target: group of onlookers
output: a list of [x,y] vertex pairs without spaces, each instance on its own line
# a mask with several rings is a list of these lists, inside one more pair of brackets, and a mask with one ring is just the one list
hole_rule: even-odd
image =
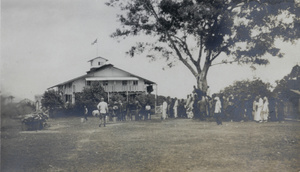
[[[142,105],[137,100],[128,102],[117,101],[111,102],[109,104],[104,101],[104,98],[101,98],[100,102],[97,106],[97,109],[93,111],[96,114],[92,113],[94,117],[95,116],[99,116],[100,120],[99,128],[102,124],[105,128],[105,125],[106,121],[110,120],[115,117],[117,121],[126,121],[135,119],[136,120],[146,120],[151,119],[151,106],[148,104],[146,104],[145,107],[140,106]],[[85,120],[87,120],[88,112],[88,110],[86,106],[84,106],[84,116]]]
[[279,100],[272,99],[272,104],[270,105],[268,98],[265,96],[263,97],[259,95],[252,99],[252,95],[248,95],[243,98],[239,97],[235,97],[232,95],[227,96],[215,94],[211,96],[208,94],[203,93],[195,87],[193,93],[188,95],[186,99],[178,100],[176,97],[175,99],[167,98],[164,101],[162,107],[162,120],[170,117],[179,118],[177,117],[188,118],[193,118],[203,120],[209,118],[215,118],[218,125],[222,125],[222,120],[231,121],[242,122],[247,121],[266,122],[270,119],[274,121],[283,121],[283,109],[282,102]]
[[267,122],[269,117],[269,104],[268,100],[266,96],[263,99],[259,96],[257,96],[254,101],[253,104],[253,111],[254,121],[261,122]]
[[[194,90],[192,94],[187,95],[187,99],[179,99],[175,98],[173,99],[169,97],[164,99],[162,105],[162,119],[173,118],[187,118],[204,120],[208,118],[215,118],[218,125],[222,125],[222,120],[241,122],[247,121],[266,122],[270,119],[275,119],[279,121],[283,121],[283,107],[280,105],[283,103],[278,100],[273,100],[271,107],[267,97],[258,95],[253,100],[252,95],[248,95],[241,99],[231,95],[227,96],[215,94],[211,96],[202,92],[194,86]],[[115,101],[108,104],[104,102],[104,98],[101,98],[101,102],[96,106],[100,113],[100,119],[104,118],[103,115],[109,118],[116,117],[118,121],[136,120],[144,120],[151,119],[151,106],[147,103],[143,108],[137,99],[129,102]],[[87,120],[88,111],[86,107],[84,112],[86,120]],[[270,116],[271,113],[274,116]]]

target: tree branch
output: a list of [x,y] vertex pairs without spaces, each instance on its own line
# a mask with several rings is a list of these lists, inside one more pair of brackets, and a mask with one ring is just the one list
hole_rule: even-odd
[[195,61],[191,53],[190,52],[187,44],[186,41],[184,41],[178,37],[174,35],[171,35],[182,43],[181,44],[181,45],[184,50],[189,57],[192,62],[196,67],[197,68],[198,63],[197,63],[196,59]]
[[198,57],[197,62],[199,65],[200,67],[201,58],[202,58],[203,44],[203,37],[204,36],[200,35],[200,47]]
[[163,25],[159,22],[159,18],[156,12],[151,4],[148,4],[146,1],[148,0],[144,0],[145,5],[152,14],[156,19],[158,24],[161,26],[169,40],[175,51],[178,56],[180,61],[182,61],[185,66],[191,71],[194,76],[197,76],[198,75],[196,71],[193,68],[182,56],[173,39],[172,39],[170,35]]
[[210,61],[211,62],[217,58],[221,53],[223,51],[219,51],[216,55],[214,55]]
[[218,63],[216,63],[209,66],[212,66],[224,64],[230,63],[239,62],[239,60],[233,60],[231,61],[225,61]]

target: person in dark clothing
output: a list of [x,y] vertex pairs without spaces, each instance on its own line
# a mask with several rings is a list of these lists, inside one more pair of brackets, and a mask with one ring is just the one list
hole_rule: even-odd
[[138,100],[136,100],[133,106],[133,110],[132,108],[135,118],[135,120],[140,120],[140,114],[141,106]]
[[235,109],[234,114],[234,121],[241,122],[245,121],[244,120],[245,108],[245,104],[244,100],[240,98],[239,100],[237,97],[234,100],[234,105]]
[[251,99],[251,95],[247,95],[247,97],[245,101],[246,116],[247,120],[251,120],[252,122],[253,118],[252,114],[253,108],[253,100]]
[[194,118],[199,119],[200,117],[200,110],[198,105],[199,105],[198,101],[198,97],[195,93],[194,98],[193,108]]
[[113,115],[115,118],[116,116],[119,121],[120,119],[120,107],[118,106],[120,106],[118,102],[116,100],[113,105],[113,109],[112,109],[113,111]]
[[202,96],[206,96],[203,91],[199,90],[201,89],[196,88],[195,84],[193,87],[194,88],[193,93],[197,95],[197,99],[194,100],[198,100],[196,102],[202,98]]
[[88,110],[86,106],[84,106],[84,118],[87,122],[88,118],[87,120],[88,113]]
[[120,100],[119,103],[120,112],[119,119],[120,121],[124,121],[125,120],[125,116],[127,111],[127,105],[128,104],[124,103]]
[[276,99],[272,97],[270,97],[269,102],[269,115],[270,121],[276,121],[277,120],[276,117]]
[[186,118],[187,115],[186,114],[185,104],[184,99],[182,99],[179,101],[178,110],[178,117],[182,118]]
[[229,118],[232,122],[234,119],[234,113],[235,109],[234,104],[234,99],[233,95],[230,95],[228,99],[228,105],[227,112],[229,116]]
[[198,101],[199,112],[199,116],[200,120],[204,120],[206,116],[206,101],[204,96],[202,96],[201,100]]
[[278,99],[277,100],[277,117],[279,122],[282,123],[284,122],[284,105],[282,100]]

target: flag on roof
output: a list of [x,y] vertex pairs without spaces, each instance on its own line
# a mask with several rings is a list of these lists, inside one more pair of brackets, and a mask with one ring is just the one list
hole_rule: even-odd
[[96,43],[97,43],[97,39],[90,44],[93,45]]

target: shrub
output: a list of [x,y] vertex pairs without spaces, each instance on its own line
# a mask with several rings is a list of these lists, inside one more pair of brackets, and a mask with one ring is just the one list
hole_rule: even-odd
[[54,116],[54,114],[53,112],[64,107],[64,104],[60,94],[56,91],[54,90],[51,90],[47,91],[43,94],[41,102],[43,107],[49,109],[49,116],[52,117]]

